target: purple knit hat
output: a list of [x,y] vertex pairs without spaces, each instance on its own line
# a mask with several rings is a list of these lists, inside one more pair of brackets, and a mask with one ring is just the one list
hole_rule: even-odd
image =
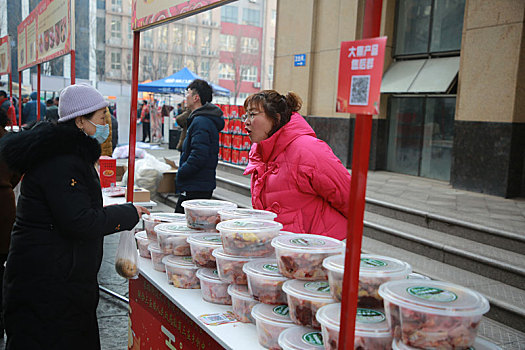
[[108,102],[106,102],[100,92],[90,85],[83,83],[71,85],[62,90],[59,101],[59,118],[58,122],[64,122],[90,113],[106,107],[108,106]]

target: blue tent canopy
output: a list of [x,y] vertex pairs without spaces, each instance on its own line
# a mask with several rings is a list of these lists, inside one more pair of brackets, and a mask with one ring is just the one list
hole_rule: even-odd
[[[179,71],[165,78],[158,80],[142,84],[138,84],[138,91],[141,92],[168,93],[184,93],[188,85],[195,79],[204,79],[200,77],[187,68],[185,67]],[[230,91],[227,89],[215,84],[209,84],[212,86],[215,95],[224,96],[230,96]]]

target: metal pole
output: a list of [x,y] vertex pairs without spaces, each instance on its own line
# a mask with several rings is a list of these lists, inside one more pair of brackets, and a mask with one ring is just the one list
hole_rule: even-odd
[[18,120],[19,130],[19,132],[22,124],[21,120],[22,118],[22,71],[19,71],[19,116]]
[[41,117],[41,108],[40,101],[41,81],[41,64],[38,64],[37,67],[37,120],[40,121]]
[[[9,73],[9,77],[8,75],[9,81],[9,90],[10,102],[13,107],[14,108],[15,108],[15,104],[14,106],[13,102],[12,81],[12,73]],[[13,120],[11,120],[11,131],[13,131],[14,124],[16,124],[16,112],[15,115],[15,119]]]
[[136,139],[137,106],[138,90],[138,78],[139,62],[140,40],[140,32],[136,30],[133,34],[133,50],[132,73],[131,97],[130,118],[129,145],[128,168],[127,197],[127,202],[133,202],[134,172],[135,161]]
[[71,64],[71,78],[70,76],[71,81],[71,85],[75,84],[76,77],[75,72],[75,54],[75,50],[71,50],[70,54]]
[[[372,125],[372,115],[356,115],[353,147],[352,154],[352,173],[349,204],[348,227],[345,261],[345,271],[343,279],[343,290],[341,310],[341,319],[339,339],[339,350],[354,349],[355,326],[359,280],[360,258],[362,241],[366,186],[369,163],[370,144]],[[380,35],[382,0],[366,0],[363,29],[363,38],[376,37]]]
[[118,299],[124,302],[129,303],[129,299],[115,292],[104,287],[100,285],[99,284],[99,289],[107,294],[117,298]]

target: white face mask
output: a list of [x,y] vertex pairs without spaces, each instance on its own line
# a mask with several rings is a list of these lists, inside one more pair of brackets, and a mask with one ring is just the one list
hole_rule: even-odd
[[105,142],[109,135],[110,129],[109,131],[109,126],[108,124],[102,125],[96,124],[88,120],[88,122],[89,122],[96,127],[96,132],[92,135],[87,135],[97,140],[99,144],[101,144]]

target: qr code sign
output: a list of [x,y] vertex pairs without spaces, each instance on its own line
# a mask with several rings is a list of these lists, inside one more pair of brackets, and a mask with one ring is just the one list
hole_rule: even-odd
[[358,76],[352,76],[350,96],[350,100],[349,105],[355,105],[366,106],[368,105],[370,85],[370,75]]

